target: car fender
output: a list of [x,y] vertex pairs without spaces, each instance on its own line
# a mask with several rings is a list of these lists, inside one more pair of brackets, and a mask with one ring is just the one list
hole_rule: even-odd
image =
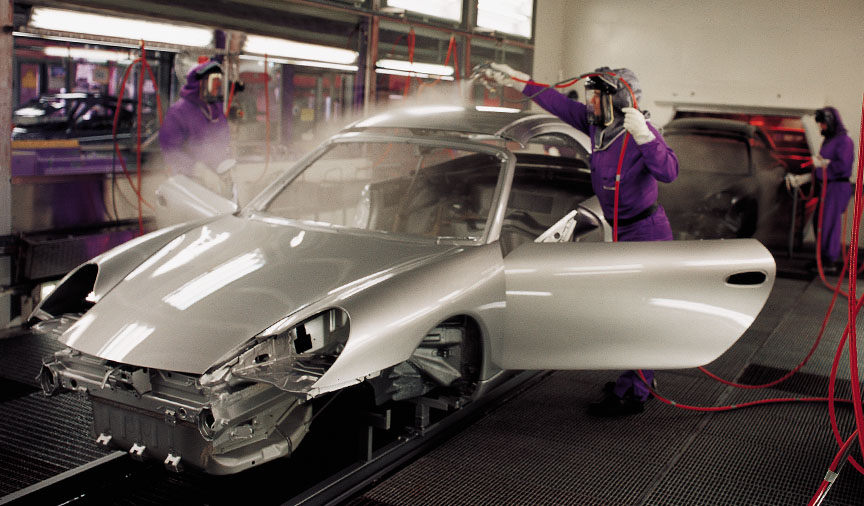
[[71,271],[62,279],[55,290],[38,304],[29,317],[27,321],[43,320],[53,316],[61,316],[46,312],[43,308],[56,304],[62,307],[62,301],[58,300],[68,293],[60,288],[75,279],[79,279],[82,271],[88,265],[97,267],[91,290],[83,292],[91,302],[95,303],[113,289],[122,279],[143,262],[171,241],[193,229],[213,219],[208,219],[180,224],[164,228],[128,241],[82,264]]
[[[341,293],[329,300],[315,304],[319,308],[339,306],[348,312],[350,320],[350,333],[345,348],[333,365],[310,390],[309,395],[316,396],[375,376],[383,370],[409,359],[429,330],[454,315],[467,315],[477,320],[483,334],[484,371],[480,379],[485,379],[498,370],[489,361],[489,335],[501,331],[505,307],[503,265],[500,249],[496,243],[483,246],[460,248],[410,270],[387,278],[359,291]],[[307,314],[314,313],[310,307]]]

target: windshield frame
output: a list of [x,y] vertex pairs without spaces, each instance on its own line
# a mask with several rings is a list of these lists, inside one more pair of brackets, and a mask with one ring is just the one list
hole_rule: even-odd
[[[504,218],[506,199],[511,187],[515,166],[515,155],[506,148],[477,142],[456,140],[452,138],[418,137],[361,132],[348,132],[333,136],[299,161],[277,178],[260,193],[241,211],[241,215],[247,217],[258,216],[287,223],[298,223],[354,233],[381,235],[385,237],[403,240],[428,242],[438,244],[471,245],[488,244],[498,240]],[[502,164],[493,195],[489,214],[482,234],[476,239],[453,238],[441,237],[433,239],[422,239],[415,235],[392,233],[298,220],[289,218],[274,217],[268,214],[265,209],[275,197],[279,194],[310,166],[324,156],[335,145],[349,143],[389,143],[396,142],[435,147],[458,149],[495,156]],[[507,139],[500,138],[503,144]]]

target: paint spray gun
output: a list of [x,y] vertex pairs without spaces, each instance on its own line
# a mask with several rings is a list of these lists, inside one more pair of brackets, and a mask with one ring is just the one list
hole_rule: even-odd
[[491,66],[491,62],[486,62],[474,66],[468,78],[462,81],[461,86],[462,96],[466,101],[471,99],[474,86],[478,82],[484,86],[490,93],[494,94],[498,92],[497,83],[489,78],[487,74],[487,70],[492,70]]

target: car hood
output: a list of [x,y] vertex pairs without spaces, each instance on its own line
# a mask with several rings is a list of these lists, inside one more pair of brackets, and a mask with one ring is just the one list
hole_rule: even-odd
[[74,349],[106,360],[165,370],[201,374],[223,356],[279,320],[325,297],[348,289],[355,281],[385,274],[408,264],[423,263],[450,250],[453,246],[392,240],[378,236],[227,216],[188,231],[167,244],[133,270],[61,336],[61,342]]

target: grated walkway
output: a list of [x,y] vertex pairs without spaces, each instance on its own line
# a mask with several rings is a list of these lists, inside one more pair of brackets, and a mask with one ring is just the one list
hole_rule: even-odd
[[[826,404],[790,403],[708,414],[685,411],[652,400],[644,414],[618,419],[597,419],[585,415],[587,404],[598,398],[601,386],[616,375],[608,371],[562,371],[510,402],[349,503],[355,505],[567,505],[805,505],[815,491],[837,449],[832,437]],[[795,366],[807,353],[818,331],[832,294],[817,281],[778,278],[770,299],[750,331],[708,369],[722,377],[755,383],[773,380]],[[657,372],[660,392],[678,402],[700,405],[730,404],[762,398],[825,395],[834,351],[845,324],[845,299],[839,300],[822,344],[800,375],[772,389],[740,390],[717,383],[695,369]],[[834,484],[824,504],[828,506],[859,506],[864,503],[864,477],[848,465]],[[848,436],[854,424],[851,409],[840,408],[840,425]],[[838,382],[839,394],[849,394],[848,367],[843,367]]]

